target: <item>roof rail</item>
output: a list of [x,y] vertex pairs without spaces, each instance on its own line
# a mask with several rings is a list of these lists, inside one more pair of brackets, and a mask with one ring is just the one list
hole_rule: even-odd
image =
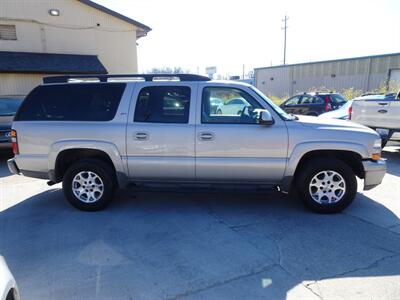
[[71,81],[96,79],[102,82],[107,82],[111,79],[115,78],[116,79],[126,80],[133,79],[148,81],[155,81],[170,79],[178,79],[181,81],[208,81],[212,80],[208,77],[194,74],[113,74],[109,75],[105,74],[87,74],[83,75],[73,75],[51,76],[43,77],[43,84],[60,83],[67,83]]

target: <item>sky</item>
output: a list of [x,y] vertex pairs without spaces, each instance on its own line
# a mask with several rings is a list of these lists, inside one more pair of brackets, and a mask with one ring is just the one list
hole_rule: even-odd
[[206,67],[216,66],[218,73],[225,76],[242,75],[244,66],[246,75],[254,68],[283,64],[283,17],[288,14],[287,45],[286,63],[296,63],[400,52],[400,0],[370,0],[366,1],[348,0],[318,0],[281,0],[277,1],[257,0],[93,0],[98,3],[125,15],[152,28],[147,37],[138,40],[138,56],[139,72],[145,72],[154,67],[180,67],[190,72],[204,74]]

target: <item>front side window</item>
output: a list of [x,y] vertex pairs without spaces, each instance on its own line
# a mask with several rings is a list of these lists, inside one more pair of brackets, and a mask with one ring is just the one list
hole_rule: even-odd
[[284,105],[287,106],[289,106],[298,105],[300,97],[296,96],[292,98],[291,98],[286,101]]
[[14,120],[21,121],[109,121],[114,118],[126,85],[125,83],[73,83],[61,85],[43,85],[36,88],[29,94],[23,102]]
[[150,87],[146,87],[141,90],[138,97],[135,110],[134,121],[137,122],[164,123],[188,123],[189,119],[190,98],[191,88],[184,86],[152,86]]
[[[233,88],[213,87],[207,87],[203,89],[202,102],[202,114],[201,119],[202,123],[239,124],[237,123],[246,124],[252,124],[257,123],[257,118],[258,114],[257,110],[262,109],[262,107],[255,99],[245,92],[241,90]],[[220,101],[215,101],[214,99],[218,99]]]

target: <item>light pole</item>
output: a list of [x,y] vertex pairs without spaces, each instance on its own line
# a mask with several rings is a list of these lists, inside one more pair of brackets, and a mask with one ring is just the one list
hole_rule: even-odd
[[287,28],[288,28],[287,23],[288,19],[289,19],[287,15],[285,13],[285,16],[283,20],[281,21],[284,22],[284,27],[281,29],[284,30],[284,50],[283,61],[283,65],[287,64],[286,63],[286,44]]

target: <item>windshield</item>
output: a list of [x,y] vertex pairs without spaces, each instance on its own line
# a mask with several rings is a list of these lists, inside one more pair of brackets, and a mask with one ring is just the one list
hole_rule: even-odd
[[22,99],[8,98],[2,98],[4,99],[0,99],[0,116],[10,116],[15,115],[16,112],[21,104],[23,100]]
[[273,108],[283,119],[288,120],[295,120],[296,118],[295,116],[288,114],[277,105],[260,91],[256,87],[252,86],[250,88]]

